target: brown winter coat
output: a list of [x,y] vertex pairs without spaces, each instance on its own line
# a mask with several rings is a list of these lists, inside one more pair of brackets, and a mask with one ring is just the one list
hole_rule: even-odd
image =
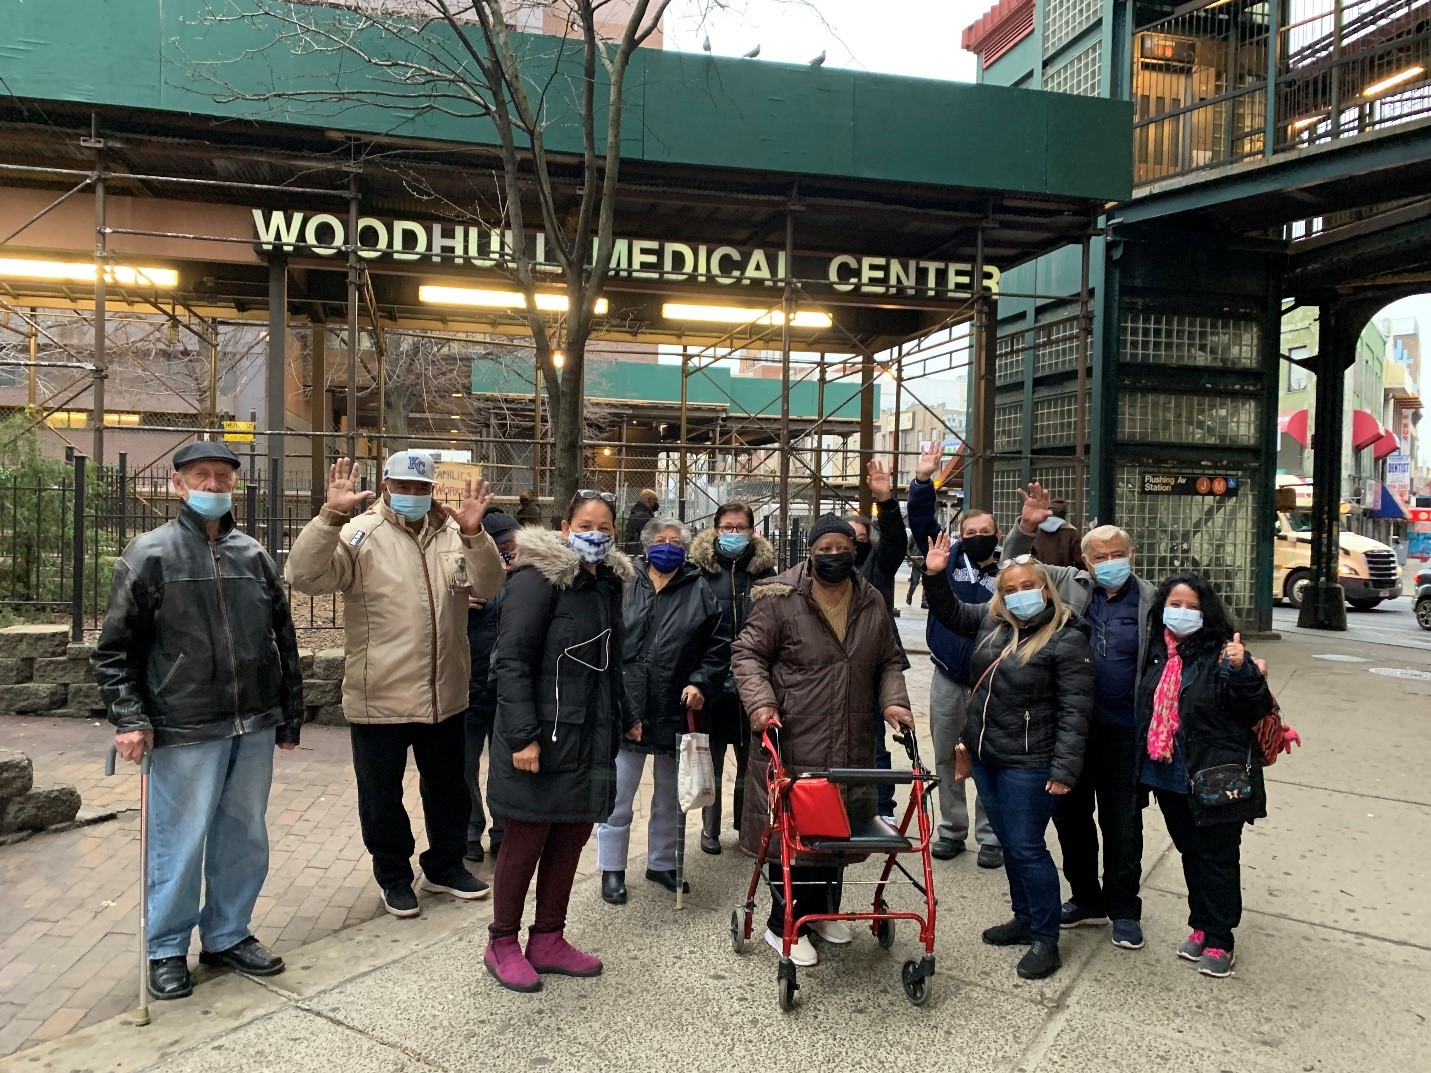
[[1081,535],[1076,527],[1066,523],[1053,533],[1047,533],[1039,530],[1033,538],[1033,556],[1046,565],[1084,569],[1081,546]]
[[[814,600],[807,561],[775,577],[758,583],[752,589],[753,607],[748,621],[733,647],[732,669],[743,706],[749,713],[767,705],[779,710],[782,727],[779,733],[782,756],[790,774],[840,767],[874,767],[875,723],[887,706],[910,707],[903,675],[905,661],[881,594],[856,575],[844,642],[840,642]],[[741,849],[756,854],[767,822],[766,759],[760,737],[752,736],[750,770],[741,827]],[[875,815],[873,787],[859,788],[846,799],[853,822]]]

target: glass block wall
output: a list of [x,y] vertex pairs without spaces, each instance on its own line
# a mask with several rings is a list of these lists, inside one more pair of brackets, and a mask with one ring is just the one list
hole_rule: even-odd
[[[1020,483],[1020,474],[1021,464],[1016,461],[1001,461],[994,464],[993,479],[993,504],[985,509],[991,509],[1002,532],[1007,533],[1017,522],[1021,509],[1021,500],[1017,493]],[[968,504],[973,507],[979,504]]]
[[1049,57],[1082,32],[1099,20],[1102,10],[1102,0],[1046,0],[1044,7],[1044,58]]
[[1045,72],[1043,88],[1047,91],[1098,97],[1100,93],[1101,67],[1101,41],[1095,41],[1087,47],[1059,65]]

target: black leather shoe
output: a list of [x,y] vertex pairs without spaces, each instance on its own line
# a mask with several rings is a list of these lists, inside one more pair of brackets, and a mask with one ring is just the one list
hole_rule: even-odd
[[1018,976],[1025,979],[1042,979],[1050,976],[1061,967],[1058,943],[1035,939],[1018,964],[1016,971]]
[[931,855],[934,859],[943,860],[950,860],[965,852],[967,848],[964,842],[946,838],[938,838],[931,847]]
[[284,961],[264,948],[255,937],[249,936],[227,950],[215,952],[203,951],[200,955],[200,963],[213,966],[224,966],[251,976],[272,976],[282,973],[285,968]]
[[997,869],[1003,867],[1004,859],[1001,847],[994,845],[982,845],[979,851],[977,859],[978,867],[986,869]]
[[700,848],[705,854],[717,856],[722,854],[722,847],[718,838],[708,834],[703,833],[700,840]]
[[[677,889],[676,871],[672,870],[653,870],[648,868],[645,874],[648,881],[662,887],[672,893],[676,893]],[[689,883],[682,881],[682,893],[690,893]]]
[[1029,945],[1034,941],[1030,929],[1028,921],[1016,916],[1004,924],[992,927],[983,931],[982,936],[983,942],[989,945],[1002,946]]
[[603,871],[601,893],[603,900],[612,905],[624,905],[627,900],[627,894],[624,871]]
[[169,1000],[187,997],[192,994],[192,985],[186,957],[182,956],[165,957],[149,961],[148,991],[151,996],[160,1000]]

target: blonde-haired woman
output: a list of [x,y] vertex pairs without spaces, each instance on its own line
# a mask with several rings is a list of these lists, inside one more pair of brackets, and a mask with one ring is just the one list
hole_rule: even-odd
[[1058,948],[1060,916],[1060,879],[1046,844],[1046,832],[1058,798],[1067,793],[1080,775],[1094,696],[1094,670],[1089,642],[1079,620],[1061,599],[1044,565],[1026,555],[1003,563],[993,599],[987,604],[962,604],[951,590],[946,575],[949,537],[944,533],[928,547],[925,581],[930,613],[953,632],[976,637],[970,674],[974,683],[962,743],[971,753],[974,783],[1003,851],[1014,919],[983,932],[984,941],[992,945],[1030,947],[1017,966],[1018,976],[1029,979],[1047,978],[1061,966]]

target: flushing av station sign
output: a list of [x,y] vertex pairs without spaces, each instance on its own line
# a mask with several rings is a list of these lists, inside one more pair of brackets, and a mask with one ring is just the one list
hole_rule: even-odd
[[[786,274],[785,250],[684,243],[676,240],[614,239],[610,269],[613,278],[671,283],[692,283],[732,287],[781,287]],[[808,288],[845,294],[949,300],[970,298],[974,266],[969,263],[851,254],[824,256],[796,254],[793,274]],[[357,254],[366,260],[413,264],[423,262],[469,267],[481,271],[503,271],[511,262],[512,232],[483,226],[370,217],[359,217],[356,231]],[[265,254],[276,250],[325,258],[342,255],[349,244],[346,220],[332,214],[252,209],[256,248]],[[544,233],[531,236],[532,257],[541,272],[559,277],[560,267],[547,259]],[[982,284],[998,296],[1001,270],[985,264]]]

